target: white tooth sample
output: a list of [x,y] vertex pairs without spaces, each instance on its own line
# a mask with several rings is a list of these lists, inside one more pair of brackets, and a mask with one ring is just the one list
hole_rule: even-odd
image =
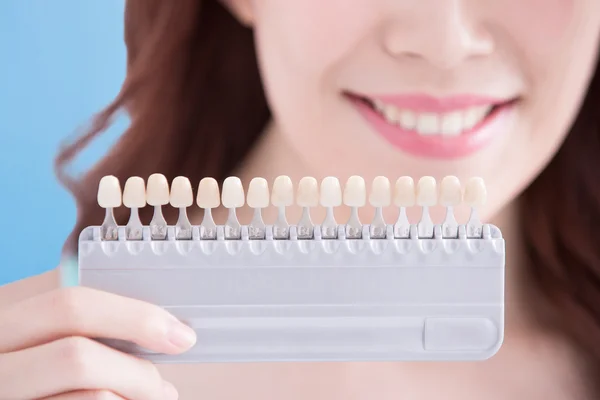
[[181,240],[190,240],[192,237],[192,227],[187,215],[187,207],[190,207],[194,202],[192,186],[188,178],[181,176],[177,176],[173,181],[171,185],[170,200],[171,206],[179,209],[179,217],[175,227],[175,231],[176,239]]
[[171,186],[170,197],[169,201],[172,207],[177,208],[183,208],[190,207],[193,203],[193,192],[191,183],[188,178],[181,176],[177,176],[173,181]]
[[337,238],[337,223],[334,216],[333,208],[342,205],[342,192],[339,180],[335,177],[325,177],[321,183],[320,192],[320,205],[326,208],[326,216],[321,226],[321,236],[325,239],[333,239]]
[[432,113],[420,113],[417,118],[416,130],[419,134],[424,135],[433,135],[438,134],[440,130],[439,127],[439,115]]
[[381,100],[377,99],[375,99],[371,102],[373,102],[373,106],[376,110],[381,112],[384,108],[384,104]]
[[123,191],[123,203],[126,207],[131,208],[142,208],[146,206],[146,194],[145,183],[142,177],[129,177],[126,182]]
[[454,176],[445,176],[441,182],[440,187],[440,204],[446,207],[453,207],[457,206],[461,203],[462,199],[462,191],[461,184],[458,178]]
[[303,177],[299,182],[297,191],[297,195],[296,202],[298,206],[303,207],[315,207],[319,205],[319,188],[318,181],[313,177]]
[[464,193],[463,200],[471,209],[471,214],[469,220],[466,225],[467,237],[474,238],[482,237],[482,228],[483,226],[478,215],[478,208],[484,206],[487,199],[487,191],[483,179],[478,177],[474,177],[466,182]]
[[487,114],[491,108],[490,106],[480,106],[476,107],[471,107],[465,110],[463,118],[463,130],[469,130],[475,127]]
[[351,207],[351,214],[345,228],[346,230],[346,237],[350,239],[358,239],[362,237],[362,226],[358,214],[358,208],[362,207],[366,204],[367,194],[365,180],[359,176],[351,176],[346,183],[343,194],[343,201],[346,206]]
[[246,201],[248,206],[252,208],[259,209],[265,208],[269,206],[269,192],[268,183],[266,179],[259,177],[254,177],[249,184]]
[[400,112],[398,125],[399,124],[403,129],[408,130],[413,130],[416,128],[417,122],[417,115],[415,112],[408,110],[401,110]]
[[410,227],[405,208],[414,206],[416,202],[416,197],[414,181],[410,176],[402,176],[396,181],[394,191],[394,204],[400,208],[398,218],[394,226],[394,237],[399,238],[405,238],[409,237]]
[[125,184],[123,192],[123,204],[127,207],[131,209],[129,221],[126,227],[126,236],[127,240],[142,240],[143,226],[139,217],[139,208],[145,207],[146,203],[146,192],[144,180],[140,177],[129,177]]
[[229,209],[233,209],[243,207],[245,203],[244,192],[243,186],[241,180],[237,177],[227,177],[223,183],[222,193],[222,197],[221,201],[224,207]]
[[463,128],[463,120],[462,122],[463,117],[461,112],[452,112],[443,115],[441,119],[441,134],[448,136],[454,136],[458,135],[462,132]]
[[388,123],[392,124],[396,124],[398,121],[399,115],[399,111],[395,107],[390,105],[386,105],[383,110],[383,112],[384,116]]
[[220,204],[220,194],[218,182],[213,178],[208,177],[201,179],[198,187],[197,200],[197,205],[201,208],[205,209],[209,209],[218,208]]
[[196,201],[198,206],[204,210],[204,215],[203,220],[199,228],[200,230],[200,239],[216,239],[217,235],[216,230],[216,225],[212,216],[212,208],[218,208],[220,204],[220,194],[218,182],[213,178],[207,177],[200,180],[198,190]]
[[167,224],[162,213],[162,206],[169,204],[170,200],[169,185],[165,176],[161,174],[155,173],[148,178],[147,185],[147,190],[146,194],[147,204],[154,207],[154,214],[150,224],[151,238],[155,240],[165,240],[167,233]]
[[237,177],[231,177],[226,178],[223,183],[221,202],[225,208],[229,209],[229,213],[224,232],[225,239],[241,239],[241,227],[236,214],[236,208],[242,207],[245,203],[244,190],[241,180]]
[[271,204],[276,207],[285,207],[292,206],[294,202],[293,183],[289,176],[279,176],[274,180],[272,189],[271,200]]
[[268,183],[266,179],[259,177],[255,177],[250,182],[246,198],[246,202],[249,207],[254,208],[254,216],[248,227],[249,239],[264,239],[266,235],[265,225],[262,216],[262,209],[268,207],[270,198]]
[[416,190],[416,199],[417,205],[424,207],[429,207],[433,206],[437,204],[437,193],[436,182],[435,178],[429,176],[425,176],[419,179]]
[[322,180],[320,188],[320,202],[321,206],[326,207],[336,207],[342,205],[342,193],[341,186],[339,180],[335,177],[327,177]]
[[151,175],[148,179],[147,186],[147,194],[146,196],[148,205],[153,206],[160,206],[169,204],[170,200],[169,186],[168,181],[165,176],[161,174],[156,173]]
[[302,215],[297,225],[297,234],[299,239],[309,239],[313,238],[314,228],[310,215],[310,208],[318,206],[319,202],[319,188],[317,180],[313,177],[303,177],[299,182],[297,192],[296,202],[298,206],[302,207]]
[[97,195],[97,199],[99,206],[106,209],[111,208],[117,208],[121,206],[122,202],[122,196],[120,184],[118,179],[114,176],[110,175],[111,176],[104,176],[100,181]]
[[347,181],[344,189],[343,196],[343,201],[346,206],[353,207],[363,207],[366,203],[366,186],[365,181],[362,177],[358,176],[351,176]]
[[454,176],[447,176],[442,179],[440,186],[440,204],[447,207],[445,220],[442,224],[442,235],[446,238],[455,238],[458,234],[458,225],[455,218],[453,208],[459,205],[462,200],[462,191],[461,184],[458,178]]
[[406,176],[402,176],[396,181],[394,193],[394,204],[399,207],[410,207],[414,206],[416,202],[416,198],[414,181],[412,177]]
[[369,196],[369,203],[374,207],[380,208],[389,206],[391,202],[391,187],[390,182],[388,178],[383,176],[377,176],[373,181],[370,195]]
[[465,204],[471,207],[481,207],[485,205],[487,198],[487,192],[484,180],[479,177],[473,177],[466,182],[464,193],[464,197],[463,197]]
[[118,226],[114,217],[114,213],[113,209],[121,206],[122,202],[122,194],[120,184],[118,178],[112,176],[105,176],[100,180],[97,195],[97,200],[100,207],[105,208],[105,218],[101,226],[101,234],[103,240],[118,240]]
[[418,181],[416,192],[416,197],[417,205],[422,206],[422,213],[421,218],[418,224],[418,237],[429,238],[433,237],[433,232],[434,226],[430,216],[428,208],[436,205],[438,200],[436,182],[434,178],[430,176],[424,176]]
[[276,239],[285,239],[289,238],[289,224],[287,223],[286,212],[286,207],[293,205],[294,201],[293,184],[291,179],[287,176],[283,176],[283,175],[276,178],[273,183],[271,198],[271,204],[276,207],[278,207],[278,215],[273,227],[273,237]]
[[376,208],[375,215],[370,225],[370,237],[374,239],[382,239],[386,237],[386,223],[383,217],[383,207],[388,207],[391,203],[391,187],[389,179],[383,176],[377,176],[372,183],[371,191],[369,195],[369,203]]

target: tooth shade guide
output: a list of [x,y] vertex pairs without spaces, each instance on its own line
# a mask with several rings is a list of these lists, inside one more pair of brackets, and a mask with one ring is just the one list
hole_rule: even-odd
[[[367,237],[382,238],[391,226],[394,230],[394,236],[401,238],[407,237],[395,235],[396,224],[401,210],[396,204],[392,193],[390,205],[386,207],[377,207],[370,204],[370,199],[373,181],[366,180],[366,205],[351,207],[344,205],[344,188],[348,181],[338,180],[342,193],[342,204],[329,208],[335,222],[330,221],[329,232],[325,232],[324,238],[335,238],[339,229],[345,232],[344,237],[348,239],[358,238],[368,232]],[[420,237],[431,237],[431,226],[440,225],[443,238],[455,238],[458,224],[464,226],[469,237],[480,238],[484,227],[478,217],[479,209],[474,212],[462,201],[459,205],[450,206],[456,221],[448,220],[446,215],[450,208],[444,207],[442,204],[456,204],[456,198],[449,203],[442,193],[444,179],[435,179],[437,201],[441,204],[425,207],[431,219],[431,225],[427,224],[427,233],[422,229],[426,221],[422,221],[422,208],[417,204],[404,208],[406,219],[404,228],[407,232],[412,225],[421,226]],[[314,231],[310,233],[311,227],[323,228],[323,222],[326,222],[327,207],[320,205],[308,208],[310,220],[305,217],[305,210],[296,203],[290,206],[283,207],[288,225],[284,231],[286,235],[279,236],[275,233],[274,238],[285,239],[301,239],[314,238]],[[202,239],[215,239],[218,225],[227,225],[231,220],[231,216],[223,215],[228,213],[222,204],[216,209],[196,210],[197,204],[187,210],[199,230],[194,234]],[[234,226],[234,233],[239,233],[242,229],[247,229],[257,220],[255,217],[256,211],[246,203],[244,191],[243,207],[236,208],[234,213],[240,227]],[[483,203],[487,194],[482,180],[472,179],[462,182],[462,188],[468,183],[479,189],[472,189],[467,201]],[[267,208],[262,209],[261,216],[266,229],[272,229],[278,218],[279,208],[269,204]],[[156,229],[161,228],[163,235],[162,239],[169,239],[166,234],[167,224],[156,223],[155,217],[149,227],[151,234],[150,240],[161,240],[160,235],[156,235]],[[139,235],[131,235],[125,225],[122,240],[139,240]],[[214,214],[218,221],[205,225],[201,213],[210,216]],[[162,206],[154,206],[155,215],[162,216]],[[395,177],[389,180],[391,192],[394,190]],[[416,191],[422,178],[414,179]],[[355,216],[358,216],[358,223],[350,224]],[[294,230],[293,238],[288,235],[293,226]],[[123,203],[122,207],[133,204],[129,201]],[[423,201],[415,193],[415,200]],[[241,235],[232,235],[236,239],[240,239]],[[189,235],[178,239],[190,239]],[[173,204],[164,206],[172,208]],[[294,188],[297,182],[292,181]],[[167,213],[171,215],[171,208]],[[134,218],[131,212],[130,219]],[[263,238],[262,232],[259,236]]]
[[479,211],[485,204],[487,200],[487,189],[482,178],[477,177],[473,177],[466,182],[463,197],[464,203],[471,208],[471,214],[467,223],[466,230],[467,228],[467,237],[476,238],[480,238],[482,235],[482,224],[479,218]]
[[[442,240],[437,210],[444,211],[443,207],[430,207],[435,224],[433,240],[418,238],[416,226],[420,217],[420,206],[409,206],[406,210],[411,235],[409,239],[370,240],[365,225],[362,238],[348,240],[342,228],[338,239],[320,240],[320,229],[314,229],[314,240],[298,241],[292,225],[289,242],[275,242],[268,233],[263,241],[250,241],[244,226],[240,241],[225,241],[223,225],[219,226],[217,240],[202,243],[203,238],[194,230],[193,242],[177,243],[170,225],[168,241],[156,243],[146,239],[143,243],[107,243],[101,241],[100,230],[97,226],[85,228],[80,237],[79,267],[81,284],[131,297],[144,293],[151,304],[170,305],[180,320],[194,320],[197,329],[222,321],[217,330],[199,329],[198,333],[205,339],[189,352],[178,355],[154,354],[133,354],[153,362],[173,362],[290,361],[290,349],[301,349],[291,356],[296,360],[304,357],[313,361],[370,361],[373,356],[379,361],[415,361],[414,356],[429,358],[433,361],[487,360],[500,348],[504,321],[504,243],[498,229],[484,224],[481,239],[468,239],[465,225],[461,225],[458,239]],[[384,209],[388,235],[399,207],[393,204]],[[332,209],[341,227],[348,217],[351,208],[337,206]],[[368,224],[376,209],[368,205],[360,208],[361,222]],[[289,221],[294,224],[302,207],[286,207]],[[240,223],[254,212],[246,205],[240,209]],[[320,221],[325,209],[320,206],[315,208],[315,223]],[[297,324],[298,310],[302,312],[302,330],[288,328]],[[210,315],[199,315],[198,310],[210,304]],[[215,212],[220,220],[228,211],[220,206]],[[373,351],[372,337],[378,338],[377,351]],[[389,313],[402,304],[403,313]],[[276,216],[277,208],[269,205],[268,211]],[[258,329],[262,333],[258,347],[256,341]],[[309,352],[304,352],[308,338],[311,344]],[[134,352],[136,347],[130,346],[121,351]],[[348,316],[352,317],[352,329],[348,330]],[[268,343],[284,343],[290,346],[272,346]],[[200,207],[189,212],[194,218]],[[119,229],[119,240],[126,239]]]
[[102,178],[99,182],[97,196],[97,202],[99,206],[105,209],[105,215],[104,220],[101,226],[101,236],[103,240],[110,241],[114,241],[118,240],[118,226],[115,219],[114,210],[122,205],[122,191],[119,179],[114,176],[110,175]]
[[346,238],[353,239],[360,239],[362,236],[362,224],[359,217],[359,209],[364,208],[367,203],[367,197],[368,197],[365,180],[359,176],[351,176],[346,182],[343,193],[343,203],[350,208],[350,215],[345,226],[345,232]]

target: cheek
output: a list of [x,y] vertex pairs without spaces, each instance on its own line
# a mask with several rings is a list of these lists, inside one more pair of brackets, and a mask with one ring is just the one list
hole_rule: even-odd
[[555,153],[568,133],[577,115],[581,101],[585,95],[595,66],[594,57],[598,47],[599,8],[595,0],[522,0],[517,7],[517,0],[508,0],[515,10],[506,10],[504,15],[507,22],[505,26],[510,35],[515,48],[520,52],[520,70],[526,76],[527,84],[524,97],[522,121],[529,134],[521,135],[523,159],[528,161],[531,166],[542,167]]
[[497,3],[501,7],[496,14],[503,20],[502,24],[511,35],[529,49],[538,52],[548,52],[555,46],[557,41],[564,39],[565,35],[574,22],[574,15],[576,3],[582,3],[588,0],[505,0]]
[[325,74],[326,70],[343,58],[345,54],[349,54],[359,41],[366,36],[370,25],[372,25],[374,10],[372,0],[297,0],[293,1],[271,0],[256,0],[255,7],[256,14],[255,27],[258,37],[260,48],[264,50],[264,57],[277,58],[277,63],[286,67],[290,74],[312,76]]

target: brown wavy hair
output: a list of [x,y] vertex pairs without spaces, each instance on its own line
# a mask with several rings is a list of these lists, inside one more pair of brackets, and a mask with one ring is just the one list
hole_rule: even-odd
[[[128,54],[126,79],[116,99],[96,116],[87,132],[62,148],[56,160],[58,178],[76,197],[78,218],[72,234],[65,244],[65,252],[75,253],[77,235],[84,226],[98,224],[102,219],[102,212],[96,205],[97,184],[102,176],[112,174],[122,181],[131,176],[147,176],[158,171],[171,179],[178,175],[186,176],[197,183],[204,175],[223,180],[250,151],[270,118],[270,114],[260,78],[251,30],[242,26],[217,0],[127,0],[125,16],[125,38]],[[523,208],[527,210],[520,218],[528,253],[532,261],[525,272],[532,285],[529,300],[532,312],[539,320],[567,337],[590,361],[592,376],[600,376],[600,235],[597,230],[600,226],[600,70],[598,66],[579,114],[565,142],[549,165],[522,195]],[[65,171],[67,166],[88,143],[108,126],[119,111],[127,111],[131,124],[110,152],[80,180],[73,179]],[[126,221],[125,209],[116,216],[121,224]],[[150,218],[146,207],[143,218]]]

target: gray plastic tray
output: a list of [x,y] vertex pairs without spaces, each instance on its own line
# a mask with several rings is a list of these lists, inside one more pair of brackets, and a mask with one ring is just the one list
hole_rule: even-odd
[[169,227],[167,241],[150,241],[147,226],[142,241],[126,241],[124,227],[119,227],[119,240],[112,242],[100,241],[100,227],[88,227],[81,234],[79,244],[79,280],[82,285],[149,302],[163,307],[191,326],[198,335],[198,342],[190,351],[178,356],[153,353],[128,342],[104,340],[111,346],[157,363],[219,362],[481,360],[493,356],[502,345],[504,328],[504,302],[505,244],[499,229],[491,225],[483,225],[483,238],[466,238],[465,227],[460,226],[458,239],[441,238],[441,226],[435,226],[434,238],[418,239],[416,226],[411,226],[411,239],[394,239],[390,225],[387,239],[369,239],[369,225],[364,226],[362,239],[344,239],[344,225],[340,225],[338,240],[320,240],[317,225],[315,239],[297,241],[294,226],[290,231],[290,240],[272,240],[272,227],[267,227],[267,240],[248,240],[247,227],[242,227],[242,240],[223,240],[223,227],[218,227],[218,240],[199,240],[198,228],[194,227],[193,240],[184,241],[174,240],[174,227]]

